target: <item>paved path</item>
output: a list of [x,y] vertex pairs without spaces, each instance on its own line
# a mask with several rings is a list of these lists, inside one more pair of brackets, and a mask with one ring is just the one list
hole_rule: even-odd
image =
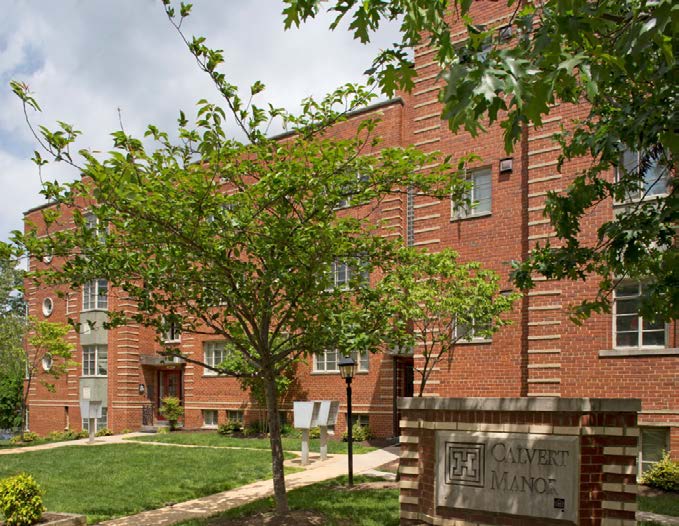
[[[0,455],[19,454],[34,451],[53,449],[63,447],[81,445],[89,445],[89,438],[81,439],[56,442],[50,442],[39,445],[11,448],[4,448],[0,449]],[[144,436],[148,436],[148,433],[139,433],[138,432],[121,435],[116,435],[100,437],[96,437],[93,445],[101,445],[115,443],[127,443],[129,438],[135,438]],[[152,442],[144,442],[145,444]]]
[[[273,484],[271,480],[257,482],[217,494],[130,516],[103,522],[101,526],[167,526],[191,519],[208,517],[238,506],[273,495]],[[292,474],[286,476],[286,489],[289,490],[334,478],[347,473],[347,457],[343,455],[336,455],[323,462],[317,461],[311,464],[305,471]],[[398,448],[387,448],[360,455],[354,455],[354,473],[358,474],[367,472],[398,458]]]
[[649,512],[636,512],[636,518],[637,522],[646,521],[655,523],[664,526],[679,526],[679,517],[667,516]]

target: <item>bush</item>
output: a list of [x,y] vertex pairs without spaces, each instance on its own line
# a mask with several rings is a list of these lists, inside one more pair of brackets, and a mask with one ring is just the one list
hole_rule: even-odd
[[28,432],[24,432],[23,440],[21,439],[21,435],[16,435],[10,439],[10,444],[17,444],[28,443],[36,441],[42,438],[36,433],[30,432],[26,431]]
[[249,435],[257,435],[266,433],[268,429],[266,422],[261,420],[255,420],[250,423],[246,428],[244,434]]
[[83,429],[76,434],[76,438],[82,439],[83,438],[87,438],[89,437],[89,433],[87,430]]
[[175,430],[179,420],[184,414],[184,409],[181,405],[179,398],[169,396],[162,399],[161,407],[159,411],[162,416],[167,419],[171,430]]
[[103,428],[98,431],[95,434],[96,437],[112,436],[114,434],[113,433],[110,429],[106,428]]
[[129,434],[133,432],[131,429],[126,428],[121,431],[121,434]]
[[243,430],[242,423],[237,421],[228,420],[218,426],[218,433],[225,436],[230,436]]
[[47,435],[47,439],[51,441],[61,441],[72,440],[77,438],[77,434],[70,430],[66,430],[62,432],[56,431],[51,432]]
[[157,434],[167,434],[170,432],[169,428],[165,427],[159,427],[157,430]]
[[5,517],[5,526],[29,526],[38,522],[45,510],[42,501],[42,491],[31,475],[25,473],[21,473],[14,476],[6,478],[0,481],[0,511]]
[[670,491],[679,492],[679,461],[675,461],[671,460],[669,453],[665,452],[661,460],[654,464],[642,477],[641,482],[646,485],[666,491]]
[[[372,439],[373,435],[368,426],[361,426],[357,421],[352,427],[352,437],[353,441],[358,442],[366,441]],[[346,430],[342,435],[342,440],[346,442],[348,439],[348,434]]]
[[293,427],[291,424],[282,424],[281,429],[281,435],[285,437],[299,438],[301,436],[301,432]]
[[318,427],[313,427],[315,428],[311,428],[309,432],[309,438],[312,439],[316,439],[320,438],[320,428]]

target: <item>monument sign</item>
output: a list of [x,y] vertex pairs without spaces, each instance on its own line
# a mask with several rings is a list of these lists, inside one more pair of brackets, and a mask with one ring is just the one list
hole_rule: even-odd
[[544,518],[559,519],[577,523],[578,516],[579,460],[579,437],[514,433],[439,431],[436,435],[437,444],[436,495],[437,506],[489,511]]

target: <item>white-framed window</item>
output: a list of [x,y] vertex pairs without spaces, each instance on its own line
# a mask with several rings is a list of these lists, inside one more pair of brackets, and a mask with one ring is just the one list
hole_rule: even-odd
[[30,427],[29,422],[30,422],[29,418],[30,416],[29,407],[27,406],[25,410],[24,419],[24,426],[23,430],[26,432],[30,432]]
[[202,410],[203,422],[203,428],[216,428],[218,425],[218,410]]
[[107,233],[107,229],[100,224],[98,219],[95,214],[91,212],[88,212],[83,215],[86,230],[96,231],[96,236],[99,241],[104,241],[106,237]]
[[42,311],[44,316],[48,317],[52,314],[54,305],[53,300],[48,297],[43,300],[42,307]]
[[82,353],[82,376],[107,376],[108,372],[108,360],[107,345],[84,345]]
[[[107,420],[107,414],[108,412],[107,407],[102,407],[102,418],[94,418],[95,424],[95,433],[103,429],[107,428],[108,423]],[[89,419],[85,418],[82,418],[82,429],[89,432]]]
[[108,307],[108,283],[106,279],[94,279],[83,284],[83,311],[98,310],[106,310]]
[[490,325],[478,323],[472,318],[471,323],[461,321],[456,323],[453,332],[453,338],[455,341],[470,342],[484,342],[491,341],[491,337],[480,334],[483,331],[487,331]]
[[664,322],[647,320],[639,314],[640,304],[647,293],[646,284],[634,282],[623,282],[614,289],[613,316],[613,339],[615,348],[665,348],[667,339],[667,327]]
[[352,205],[352,201],[351,196],[357,193],[362,186],[367,184],[370,180],[369,176],[365,174],[358,173],[356,176],[356,183],[351,183],[345,186],[343,194],[344,194],[340,199],[335,207],[336,210],[350,207]]
[[367,414],[353,413],[352,411],[352,426],[356,424],[358,424],[363,427],[369,427],[369,415]]
[[468,202],[460,204],[451,201],[451,219],[453,220],[477,216],[486,215],[491,213],[492,190],[492,176],[491,167],[470,171],[467,178],[471,185],[470,189],[465,193],[465,197]]
[[240,410],[227,410],[226,412],[227,420],[230,422],[237,422],[241,424],[243,424],[244,420],[244,412]]
[[348,288],[352,279],[356,280],[356,276],[359,276],[361,285],[369,285],[370,272],[366,264],[362,261],[360,257],[353,257],[353,262],[341,261],[335,261],[331,264],[330,271],[330,281],[328,291],[337,288]]
[[[204,361],[208,366],[217,367],[225,360],[227,354],[225,342],[223,341],[211,341],[204,343]],[[205,367],[204,369],[204,375],[209,376],[218,376],[218,373]]]
[[166,329],[163,335],[163,341],[166,343],[179,343],[181,340],[181,329],[180,324],[174,321],[166,321],[165,324]]
[[638,462],[638,477],[642,475],[655,463],[662,459],[664,452],[669,450],[669,439],[670,435],[669,428],[661,427],[640,427],[640,438]]
[[[338,362],[342,355],[336,350],[327,350],[322,353],[316,354],[313,357],[313,372],[339,373]],[[358,365],[357,371],[362,372],[368,372],[369,368],[369,353],[365,351],[360,353],[355,352],[351,356]]]
[[[665,195],[668,193],[670,178],[669,172],[666,167],[662,166],[657,159],[648,160],[648,165],[642,176],[639,189],[629,194],[624,202],[628,202],[637,201],[641,199],[651,199]],[[626,149],[621,154],[620,166],[616,168],[616,180],[620,180],[624,175],[637,173],[641,167],[644,156],[643,152],[633,151]]]

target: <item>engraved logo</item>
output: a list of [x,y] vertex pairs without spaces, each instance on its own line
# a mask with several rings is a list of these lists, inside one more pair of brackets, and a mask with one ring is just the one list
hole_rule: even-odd
[[484,487],[485,483],[484,471],[485,449],[485,444],[457,442],[445,442],[446,449],[445,460],[446,462],[445,483],[451,485],[456,485],[480,487]]

